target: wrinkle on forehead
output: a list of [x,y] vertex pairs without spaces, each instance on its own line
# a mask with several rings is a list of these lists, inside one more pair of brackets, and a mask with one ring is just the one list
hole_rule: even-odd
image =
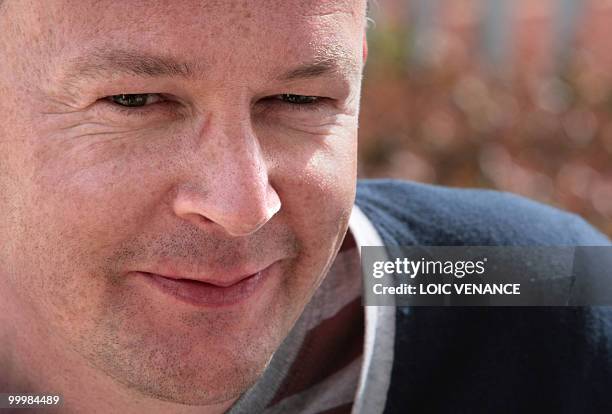
[[[138,36],[142,29],[161,27],[172,24],[177,33],[188,33],[193,30],[209,33],[233,30],[249,32],[249,27],[255,25],[261,29],[262,24],[271,28],[283,26],[294,27],[300,17],[322,17],[336,15],[351,15],[355,23],[360,24],[365,18],[365,0],[348,0],[338,1],[316,0],[255,0],[225,1],[195,0],[174,0],[170,2],[151,2],[141,3],[110,0],[59,0],[49,4],[36,1],[28,5],[29,0],[19,0],[17,3],[26,7],[19,7],[31,17],[31,25],[49,28],[48,34],[74,34],[81,31],[89,35],[90,39],[113,35],[113,32],[131,33],[130,36]],[[184,41],[194,41],[185,36]]]
[[323,1],[303,2],[301,11],[304,16],[324,16],[344,13],[354,15],[365,14],[366,2],[359,0],[347,0],[343,1]]
[[[365,1],[291,0],[249,0],[235,1],[177,0],[170,2],[152,2],[148,4],[110,0],[59,0],[42,6],[39,1],[18,0],[22,14],[29,14],[23,22],[26,38],[16,50],[25,49],[27,55],[38,56],[36,65],[29,65],[28,72],[39,65],[48,66],[40,69],[51,76],[63,72],[67,63],[84,55],[86,51],[110,44],[116,49],[135,51],[142,55],[175,57],[177,71],[205,74],[201,66],[232,68],[245,74],[252,72],[253,66],[257,65],[271,76],[283,74],[277,70],[317,62],[339,62],[346,72],[357,73],[361,66],[361,38],[363,31],[361,19],[365,20]],[[142,60],[138,71],[145,72],[156,71],[158,66]],[[114,60],[119,63],[135,61],[131,56],[125,54]],[[187,70],[183,62],[198,63],[195,70]],[[40,40],[39,46],[29,47],[32,35]],[[237,75],[225,69],[224,73],[228,78]],[[89,69],[97,70],[95,65]]]

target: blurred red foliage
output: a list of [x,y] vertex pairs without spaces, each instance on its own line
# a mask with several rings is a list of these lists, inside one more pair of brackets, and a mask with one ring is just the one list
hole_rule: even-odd
[[465,10],[454,20],[447,16],[439,31],[430,38],[429,59],[426,65],[415,65],[411,59],[413,33],[396,11],[376,22],[376,26],[369,31],[370,54],[365,76],[360,119],[360,157],[359,174],[363,177],[395,177],[452,186],[494,188],[519,194],[577,213],[612,237],[612,56],[609,52],[612,35],[612,9],[607,2],[599,2],[601,7],[585,10],[574,44],[568,45],[562,60],[557,56],[545,57],[553,42],[545,37],[550,27],[550,16],[529,9],[515,23],[515,41],[508,67],[491,67],[473,50],[477,31],[476,20],[467,19]]

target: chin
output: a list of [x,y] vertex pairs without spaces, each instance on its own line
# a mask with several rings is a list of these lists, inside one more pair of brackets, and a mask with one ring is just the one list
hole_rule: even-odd
[[88,337],[86,343],[80,343],[81,351],[94,366],[123,387],[128,387],[139,394],[165,401],[189,405],[205,405],[218,404],[235,399],[253,385],[264,371],[272,356],[291,328],[294,314],[299,314],[300,309],[287,298],[282,298],[284,291],[280,289],[270,294],[272,300],[264,300],[268,306],[250,314],[242,309],[231,312],[184,312],[172,311],[162,318],[150,316],[160,314],[160,310],[152,303],[132,303],[127,307],[115,308],[115,312],[105,313],[105,322],[100,322],[84,336],[80,335],[73,341]]
[[283,338],[273,329],[266,332],[245,332],[238,338],[227,337],[223,342],[202,337],[201,341],[194,340],[194,336],[188,337],[179,333],[173,338],[166,337],[162,338],[157,337],[157,344],[153,343],[156,338],[150,337],[135,347],[134,338],[129,338],[130,346],[124,342],[119,349],[116,343],[97,344],[94,348],[96,353],[88,355],[98,368],[119,383],[143,395],[170,402],[191,405],[207,405],[221,403],[234,399],[240,395],[255,383],[267,366],[272,354]]

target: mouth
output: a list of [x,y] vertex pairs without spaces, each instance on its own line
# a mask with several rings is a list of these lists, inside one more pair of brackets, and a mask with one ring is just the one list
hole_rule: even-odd
[[236,305],[245,301],[261,289],[265,281],[276,267],[274,263],[266,268],[251,274],[246,274],[228,282],[198,280],[164,275],[148,272],[132,272],[142,277],[151,285],[165,294],[192,305],[203,307],[222,307]]

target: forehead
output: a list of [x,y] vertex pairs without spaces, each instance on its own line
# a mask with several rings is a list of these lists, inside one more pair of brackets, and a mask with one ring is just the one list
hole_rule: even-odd
[[338,54],[348,50],[357,55],[360,51],[364,25],[365,2],[360,0],[349,1],[299,0],[247,0],[237,1],[175,0],[171,1],[60,0],[52,2],[34,2],[26,13],[24,25],[35,25],[50,56],[79,56],[88,50],[100,50],[108,47],[142,51],[154,54],[164,53],[192,60],[202,59],[206,65],[227,66],[260,64],[272,55],[277,59],[306,60],[312,55],[322,52]]

